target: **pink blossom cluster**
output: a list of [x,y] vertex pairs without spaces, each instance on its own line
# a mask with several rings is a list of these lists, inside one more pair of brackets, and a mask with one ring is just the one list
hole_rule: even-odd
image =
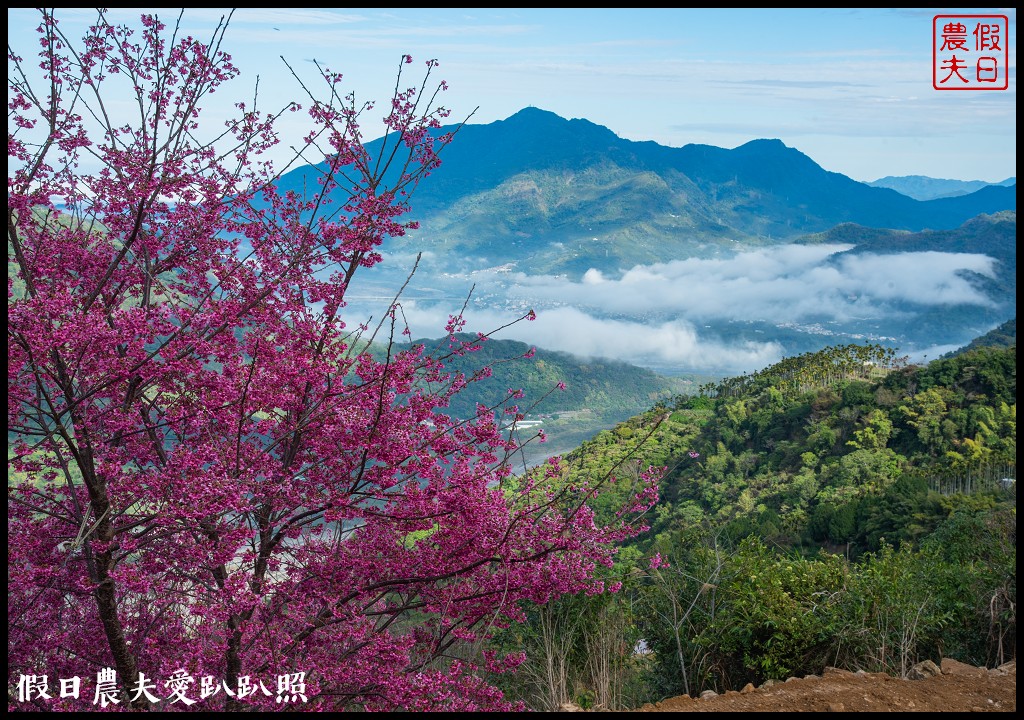
[[[405,232],[410,192],[440,163],[440,153],[455,135],[437,133],[448,111],[434,103],[444,84],[429,89],[430,61],[422,83],[394,93],[385,125],[394,142],[372,158],[362,142],[359,105],[340,90],[341,74],[323,69],[325,100],[314,99],[306,110],[316,126],[299,155],[321,152],[320,183],[303,194],[276,192],[277,173],[263,153],[280,142],[274,121],[296,103],[274,114],[241,104],[216,141],[198,140],[203,100],[238,74],[221,47],[227,21],[204,43],[147,15],[139,28],[111,24],[102,10],[82,42],[65,36],[51,11],[43,10],[39,33],[44,83],[34,85],[26,61],[9,54],[9,264],[8,422],[14,441],[8,466],[21,480],[9,490],[9,667],[16,673],[70,677],[112,668],[126,698],[142,677],[215,676],[234,688],[241,678],[304,673],[308,709],[512,710],[485,675],[523,662],[519,655],[472,654],[494,629],[523,619],[522,602],[542,603],[566,593],[599,591],[593,570],[611,563],[614,544],[639,531],[634,519],[657,500],[657,472],[647,472],[617,524],[600,527],[586,503],[563,503],[562,471],[556,463],[537,479],[513,484],[509,461],[519,446],[490,411],[465,420],[446,414],[451,398],[487,371],[467,377],[446,371],[447,358],[473,349],[453,338],[465,323],[456,315],[446,327],[454,340],[448,350],[396,349],[392,342],[403,330],[395,307],[376,328],[345,319],[346,297],[357,273],[380,263],[380,243]],[[108,109],[127,90],[138,115],[132,122],[112,121]],[[383,358],[358,350],[370,339],[388,349]],[[86,157],[103,162],[96,174],[78,171]],[[275,708],[274,699],[260,695],[246,704]],[[600,489],[583,485],[573,491],[587,499]],[[223,709],[236,709],[237,698],[224,694]]]

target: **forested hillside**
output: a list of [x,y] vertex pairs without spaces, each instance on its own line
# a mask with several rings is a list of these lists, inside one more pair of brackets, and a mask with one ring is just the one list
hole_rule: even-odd
[[508,680],[508,689],[539,709],[569,700],[624,708],[682,693],[743,688],[746,683],[821,672],[827,666],[905,674],[917,660],[951,657],[989,667],[1015,657],[1016,553],[1015,477],[1016,348],[982,347],[923,366],[909,365],[881,347],[851,345],[791,358],[758,373],[707,385],[601,433],[565,458],[566,476],[604,486],[593,504],[599,519],[630,486],[629,477],[648,465],[666,467],[660,500],[649,519],[650,531],[623,546],[606,582],[621,591],[596,597],[578,597],[530,609],[531,624],[510,632],[503,641],[530,646],[532,663]]
[[951,357],[972,350],[982,347],[1007,347],[1015,345],[1016,337],[1016,319],[1012,318],[980,337],[973,340],[966,346],[950,353],[945,357]]
[[[482,367],[489,367],[490,374],[452,399],[451,410],[456,417],[475,416],[477,403],[490,405],[505,398],[510,387],[521,391],[524,399],[519,405],[535,418],[570,411],[585,411],[598,417],[624,419],[689,388],[696,389],[694,377],[682,378],[667,377],[627,363],[599,358],[585,359],[565,353],[534,348],[522,342],[511,340],[489,339],[471,354],[451,357],[447,363],[448,370],[471,375]],[[414,342],[432,348],[445,346],[446,340],[421,339]],[[458,333],[455,338],[463,341],[476,338]]]
[[[452,398],[446,412],[463,419],[476,416],[480,405],[497,413],[515,404],[524,417],[518,440],[525,443],[523,460],[530,466],[541,463],[549,456],[570,451],[602,430],[682,393],[692,392],[709,377],[694,374],[670,377],[628,363],[600,358],[583,358],[566,353],[541,349],[513,340],[489,339],[480,343],[478,336],[458,333],[451,337],[458,343],[473,341],[474,351],[464,354],[449,353],[450,338],[416,340],[409,345],[422,345],[446,357],[445,368],[448,373],[460,373],[474,380]],[[546,443],[526,442],[541,430]],[[380,358],[385,349],[374,346],[369,349]]]

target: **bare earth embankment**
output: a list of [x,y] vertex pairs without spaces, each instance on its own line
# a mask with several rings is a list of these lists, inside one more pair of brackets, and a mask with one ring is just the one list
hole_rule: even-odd
[[941,672],[922,679],[902,679],[882,674],[829,669],[822,677],[792,678],[788,681],[755,688],[749,686],[742,691],[732,691],[704,699],[681,696],[637,709],[646,712],[966,712],[974,711],[1016,712],[1016,669],[1014,661],[994,669],[978,668],[947,659],[942,661]]

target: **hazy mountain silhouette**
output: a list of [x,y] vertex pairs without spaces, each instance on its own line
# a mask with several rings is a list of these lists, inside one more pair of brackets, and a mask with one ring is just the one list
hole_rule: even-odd
[[865,183],[874,187],[884,187],[893,189],[903,194],[919,200],[926,200],[970,194],[990,185],[1010,186],[1015,185],[1015,177],[1011,177],[995,183],[991,183],[978,180],[968,181],[934,178],[918,175],[907,176],[888,176]]

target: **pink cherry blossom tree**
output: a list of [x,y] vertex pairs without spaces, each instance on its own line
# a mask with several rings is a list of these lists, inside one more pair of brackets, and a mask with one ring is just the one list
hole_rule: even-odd
[[[346,318],[346,296],[357,276],[379,264],[381,243],[411,227],[403,221],[413,189],[439,165],[441,151],[455,136],[438,131],[447,115],[430,61],[422,80],[404,90],[404,56],[376,155],[365,148],[359,119],[367,107],[344,93],[341,74],[323,69],[319,92],[298,82],[304,101],[270,113],[240,102],[234,119],[216,128],[203,118],[203,101],[239,74],[222,48],[228,17],[204,43],[149,15],[135,28],[111,24],[101,10],[83,39],[66,37],[52,11],[42,10],[37,61],[9,54],[9,332],[9,687],[24,692],[15,709],[365,709],[477,710],[509,707],[485,674],[513,668],[520,658],[487,651],[489,633],[523,617],[520,605],[578,592],[600,592],[594,568],[610,564],[614,543],[639,531],[638,516],[656,499],[656,473],[646,473],[615,526],[598,526],[586,502],[602,485],[570,486],[557,461],[530,479],[513,477],[508,459],[519,447],[503,426],[522,413],[507,398],[469,418],[449,417],[445,407],[476,378],[446,373],[445,358],[474,349],[455,338],[465,321],[453,315],[442,348],[397,347],[404,329],[397,300],[376,324]],[[281,141],[274,126],[284,112],[305,112],[314,124],[295,156],[322,169],[318,184],[302,193],[277,193],[279,172],[265,154]],[[80,696],[58,692],[57,679],[82,677]],[[366,352],[369,339],[386,349],[381,356]]]

